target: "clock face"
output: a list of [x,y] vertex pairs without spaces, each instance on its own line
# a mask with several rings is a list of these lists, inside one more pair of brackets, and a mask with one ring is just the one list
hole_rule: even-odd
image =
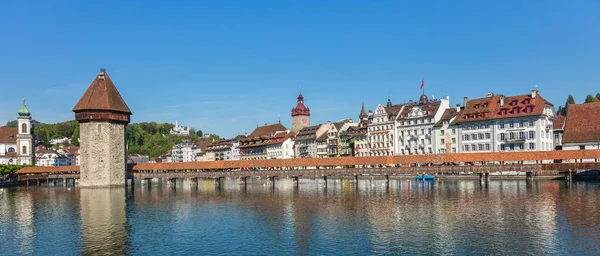
[[302,123],[305,124],[307,123],[307,118],[302,118]]

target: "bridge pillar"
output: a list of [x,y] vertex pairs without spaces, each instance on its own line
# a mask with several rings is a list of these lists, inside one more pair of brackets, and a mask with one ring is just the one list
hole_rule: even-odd
[[527,171],[526,174],[526,181],[528,182],[532,182],[533,180],[533,172],[529,171]]
[[570,169],[566,172],[565,173],[565,179],[567,182],[571,182],[572,180],[572,173]]
[[354,182],[358,182],[359,178],[359,176],[358,175],[354,175]]
[[176,188],[176,178],[171,178],[167,179],[167,184],[171,187]]
[[62,181],[63,185],[63,186],[67,186],[67,179],[65,178],[63,178],[63,183]]
[[195,187],[197,188],[198,184],[198,178],[191,178],[190,181],[190,186]]
[[324,182],[324,186],[327,187],[328,183],[327,185],[328,181],[328,176],[324,175],[323,178]]
[[27,186],[29,186],[29,179],[27,179],[26,182]]
[[488,182],[489,182],[489,172],[486,172],[485,175],[485,181]]
[[385,181],[389,183],[389,174],[386,174],[385,177]]

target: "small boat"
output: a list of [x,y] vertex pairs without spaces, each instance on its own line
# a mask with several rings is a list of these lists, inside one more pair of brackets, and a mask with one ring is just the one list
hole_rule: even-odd
[[419,174],[416,178],[416,180],[429,180],[427,181],[434,180],[435,178],[435,176],[426,174],[422,175],[424,174]]

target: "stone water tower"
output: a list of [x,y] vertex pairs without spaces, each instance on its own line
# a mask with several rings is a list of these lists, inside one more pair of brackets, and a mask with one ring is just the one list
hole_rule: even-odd
[[76,119],[80,124],[80,176],[79,185],[83,187],[88,186],[124,186],[126,181],[126,155],[125,130],[127,125],[130,121],[131,112],[106,72],[102,68],[82,97],[73,109]]

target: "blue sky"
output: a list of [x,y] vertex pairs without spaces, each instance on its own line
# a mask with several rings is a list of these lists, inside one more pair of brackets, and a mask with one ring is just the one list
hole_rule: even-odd
[[257,123],[276,123],[279,115],[284,126],[291,126],[290,114],[300,87],[311,110],[313,124],[350,117],[356,120],[362,101],[369,110],[385,102],[389,94],[395,104],[419,98],[421,77],[426,77],[425,93],[439,98],[449,94],[452,105],[462,102],[463,97],[482,97],[489,91],[506,95],[526,94],[537,85],[542,95],[556,106],[564,104],[567,94],[572,94],[579,103],[586,94],[600,92],[600,1],[594,1],[227,1],[32,1],[6,0],[0,2],[0,87],[0,123],[15,119],[21,97],[26,97],[34,119],[50,123],[74,119],[72,108],[89,85],[101,67],[105,68],[133,112],[132,121],[176,122],[228,137],[253,130]]

